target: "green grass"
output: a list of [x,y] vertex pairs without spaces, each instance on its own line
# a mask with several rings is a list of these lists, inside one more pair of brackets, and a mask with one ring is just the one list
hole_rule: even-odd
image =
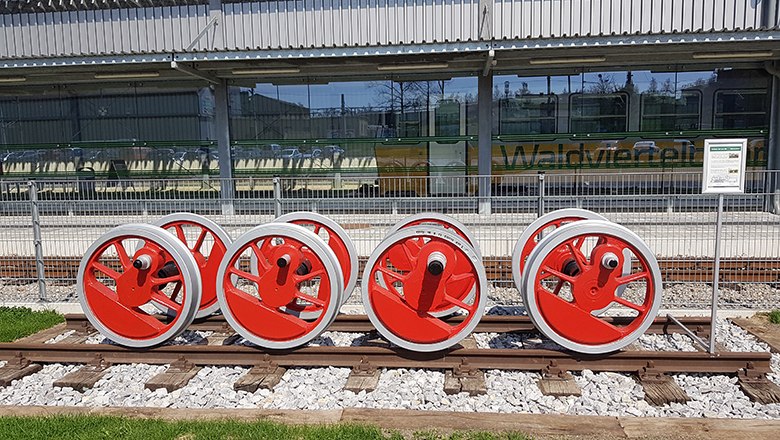
[[50,417],[0,417],[0,437],[6,440],[67,439],[90,440],[94,439],[149,440],[194,440],[207,439],[212,440],[269,439],[364,440],[381,439],[468,440],[515,439],[520,440],[529,438],[519,434],[501,434],[462,432],[446,435],[438,434],[434,432],[414,433],[402,433],[389,431],[366,425],[328,425],[316,426],[288,425],[266,421],[256,421],[252,422],[228,420],[208,421],[166,421],[154,419],[140,419],[100,416],[54,416]]
[[768,316],[770,322],[774,324],[780,324],[780,309],[774,309],[776,310],[771,311]]
[[0,307],[0,342],[11,342],[19,338],[31,335],[39,331],[53,326],[64,321],[64,317],[56,312],[52,311],[33,311],[29,308],[5,307]]

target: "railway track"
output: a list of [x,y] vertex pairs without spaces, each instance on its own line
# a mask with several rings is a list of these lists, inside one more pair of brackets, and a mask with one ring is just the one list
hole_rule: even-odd
[[[110,363],[133,363],[168,364],[183,358],[196,365],[238,365],[249,366],[265,361],[288,367],[355,367],[367,363],[376,368],[407,368],[452,369],[464,364],[479,369],[540,370],[554,363],[561,369],[579,371],[587,369],[595,371],[636,372],[649,366],[660,372],[721,373],[734,374],[750,366],[757,374],[770,372],[770,354],[763,353],[722,352],[715,356],[702,352],[649,351],[634,349],[607,355],[593,355],[545,349],[489,349],[465,348],[463,344],[452,349],[434,353],[414,352],[390,346],[382,341],[365,345],[346,347],[323,346],[317,347],[310,346],[292,350],[268,350],[240,345],[218,345],[234,333],[221,317],[213,317],[194,323],[188,329],[216,332],[206,345],[170,345],[147,349],[130,349],[111,344],[85,344],[81,342],[94,332],[83,315],[67,315],[65,325],[42,332],[17,342],[0,344],[0,359],[6,360],[21,356],[33,362],[46,363],[89,363],[97,356]],[[485,316],[475,332],[529,332],[536,331],[527,316]],[[374,329],[365,315],[341,315],[328,330],[351,332],[368,332]],[[686,317],[679,320],[705,338],[709,332],[708,318]],[[656,318],[648,333],[665,334],[680,332],[679,328],[665,318]],[[76,334],[59,343],[47,344],[43,342],[68,330],[75,330]]]
[[[720,264],[720,281],[724,283],[737,283],[752,282],[772,284],[780,284],[780,258],[723,258]],[[658,261],[665,282],[711,282],[713,274],[713,260],[700,258],[663,258]],[[0,256],[0,279],[27,281],[36,279],[35,259],[32,257]],[[46,278],[57,280],[75,280],[81,257],[45,257],[44,262]],[[495,283],[512,284],[511,258],[488,257],[484,259],[484,263],[488,280]],[[367,258],[360,258],[360,274],[364,267]]]
[[[487,315],[482,317],[474,332],[482,333],[537,332],[528,316],[511,316]],[[328,331],[366,333],[374,331],[375,329],[366,315],[339,315],[333,323],[328,327]],[[221,333],[234,333],[222,315],[214,315],[207,318],[194,321],[189,327],[190,330],[199,331],[209,331]],[[90,334],[95,332],[84,314],[67,314],[66,319],[66,329],[75,331],[81,334]],[[710,319],[706,317],[684,317],[681,321],[703,338],[710,334]],[[649,328],[647,332],[651,334],[667,334],[676,332],[675,325],[665,318],[657,318]],[[616,325],[625,324],[626,319],[607,318],[606,321]],[[451,317],[443,321],[450,323],[454,323],[463,319],[458,317]]]
[[[771,372],[771,354],[766,352],[720,352],[715,355],[700,351],[644,351],[636,345],[612,354],[590,355],[561,350],[539,349],[479,349],[473,339],[439,352],[415,352],[392,346],[381,340],[368,338],[362,346],[310,346],[286,350],[267,350],[252,346],[226,343],[234,333],[219,316],[196,321],[188,329],[214,332],[202,345],[168,345],[146,349],[129,349],[115,344],[85,344],[85,340],[96,332],[83,315],[67,315],[64,323],[13,343],[0,343],[0,360],[9,361],[0,371],[0,386],[41,370],[43,364],[59,363],[83,364],[82,368],[55,381],[53,385],[81,390],[94,386],[113,364],[146,364],[169,365],[168,370],[148,380],[145,386],[151,389],[166,388],[169,392],[186,385],[202,366],[243,366],[252,368],[234,383],[234,389],[252,392],[260,387],[271,388],[280,381],[287,368],[316,367],[352,368],[344,389],[356,392],[376,388],[382,368],[407,368],[445,370],[445,393],[467,392],[473,395],[487,392],[484,370],[520,370],[540,372],[542,377],[538,384],[543,393],[556,395],[577,394],[580,389],[569,373],[582,370],[635,374],[651,402],[658,404],[687,400],[686,396],[669,375],[673,373],[736,374],[744,391],[754,400],[766,403],[780,402],[780,390],[765,376]],[[476,332],[531,332],[535,329],[526,316],[485,316]],[[342,315],[332,325],[329,330],[366,333],[372,330],[370,322],[364,315]],[[657,334],[668,334],[681,331],[669,319],[657,318],[647,332]],[[706,338],[710,330],[707,318],[686,317],[679,320]],[[70,330],[69,335],[56,343],[44,343]]]

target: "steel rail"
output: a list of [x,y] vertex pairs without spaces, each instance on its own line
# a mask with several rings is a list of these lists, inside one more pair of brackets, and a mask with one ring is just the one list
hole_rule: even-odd
[[[510,315],[487,315],[482,317],[474,332],[481,333],[537,332],[528,316]],[[333,323],[328,327],[328,331],[366,333],[376,330],[366,315],[339,315]],[[197,320],[188,328],[192,330],[230,333],[234,332],[221,315],[215,315],[204,319]],[[683,317],[677,319],[687,327],[695,330],[698,335],[705,336],[709,334],[710,328],[710,322],[709,317]],[[670,320],[664,317],[657,317],[646,333],[657,334],[682,333],[681,329]],[[84,314],[65,314],[67,329],[82,331],[88,326],[88,321]],[[604,320],[616,325],[628,324],[628,319],[610,318]],[[445,322],[454,323],[462,321],[463,317],[453,317],[445,320]]]
[[35,344],[1,343],[0,348],[0,359],[6,360],[20,356],[37,363],[87,363],[98,357],[112,364],[142,363],[151,364],[169,364],[182,358],[197,365],[224,366],[250,366],[266,362],[272,362],[283,367],[354,367],[366,363],[378,368],[404,368],[449,369],[465,366],[478,369],[521,370],[538,371],[552,365],[571,371],[589,370],[634,373],[649,367],[655,372],[672,373],[702,373],[733,374],[748,369],[756,373],[769,373],[771,354],[764,352],[723,352],[713,355],[703,352],[624,351],[606,355],[584,355],[570,352],[536,349],[469,349],[461,348],[435,353],[418,353],[396,348],[369,346],[341,347],[306,347],[294,350],[270,351],[239,345],[217,346],[164,346],[152,349],[136,350],[108,344]]

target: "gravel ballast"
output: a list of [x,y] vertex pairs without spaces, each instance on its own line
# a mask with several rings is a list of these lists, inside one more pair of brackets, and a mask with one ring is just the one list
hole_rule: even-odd
[[[0,391],[0,405],[48,405],[206,408],[326,409],[353,408],[407,409],[489,412],[618,416],[758,418],[780,418],[780,404],[763,405],[751,402],[740,389],[735,378],[730,376],[678,374],[672,377],[691,397],[691,402],[654,407],[645,402],[642,387],[629,375],[613,373],[596,373],[586,370],[572,375],[582,390],[582,396],[556,397],[542,395],[537,385],[540,375],[532,372],[489,370],[485,372],[488,394],[473,397],[466,394],[446,395],[443,390],[444,372],[436,370],[383,369],[377,389],[372,392],[355,393],[343,390],[350,372],[349,368],[293,368],[288,370],[273,390],[259,390],[254,393],[233,390],[233,383],[248,370],[241,367],[203,367],[185,388],[169,393],[164,390],[151,391],[144,388],[144,382],[167,367],[138,364],[112,366],[95,387],[80,393],[68,388],[53,388],[52,382],[79,367],[77,365],[46,365],[42,371],[17,381]],[[554,348],[555,344],[531,333],[508,335],[478,333],[473,336],[480,348]],[[725,320],[718,320],[718,339],[727,349],[742,351],[768,351],[768,347],[740,328]],[[685,335],[645,335],[637,342],[640,348],[650,350],[694,350],[693,341]],[[326,332],[314,341],[319,345],[347,346],[361,343],[365,335],[357,333]],[[769,378],[780,384],[780,355],[774,354],[772,362],[774,372]],[[206,336],[191,332],[184,338],[193,342]]]

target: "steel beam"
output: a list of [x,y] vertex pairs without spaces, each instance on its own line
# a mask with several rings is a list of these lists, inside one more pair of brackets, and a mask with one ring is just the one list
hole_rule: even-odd
[[767,169],[774,172],[770,172],[765,183],[765,192],[767,193],[765,209],[769,212],[776,214],[780,214],[780,71],[774,63],[769,62],[765,64],[766,71],[772,75],[770,114],[769,131],[768,141],[766,146],[767,162]]
[[492,134],[492,98],[493,76],[491,71],[487,75],[479,76],[478,81],[478,180],[479,214],[488,215],[491,213],[491,204],[490,200],[491,194]]
[[222,80],[215,87],[215,127],[218,149],[219,172],[221,193],[222,209],[222,215],[234,215],[234,198],[235,190],[232,171],[232,157],[230,145],[229,115],[228,100],[228,86],[226,80]]

